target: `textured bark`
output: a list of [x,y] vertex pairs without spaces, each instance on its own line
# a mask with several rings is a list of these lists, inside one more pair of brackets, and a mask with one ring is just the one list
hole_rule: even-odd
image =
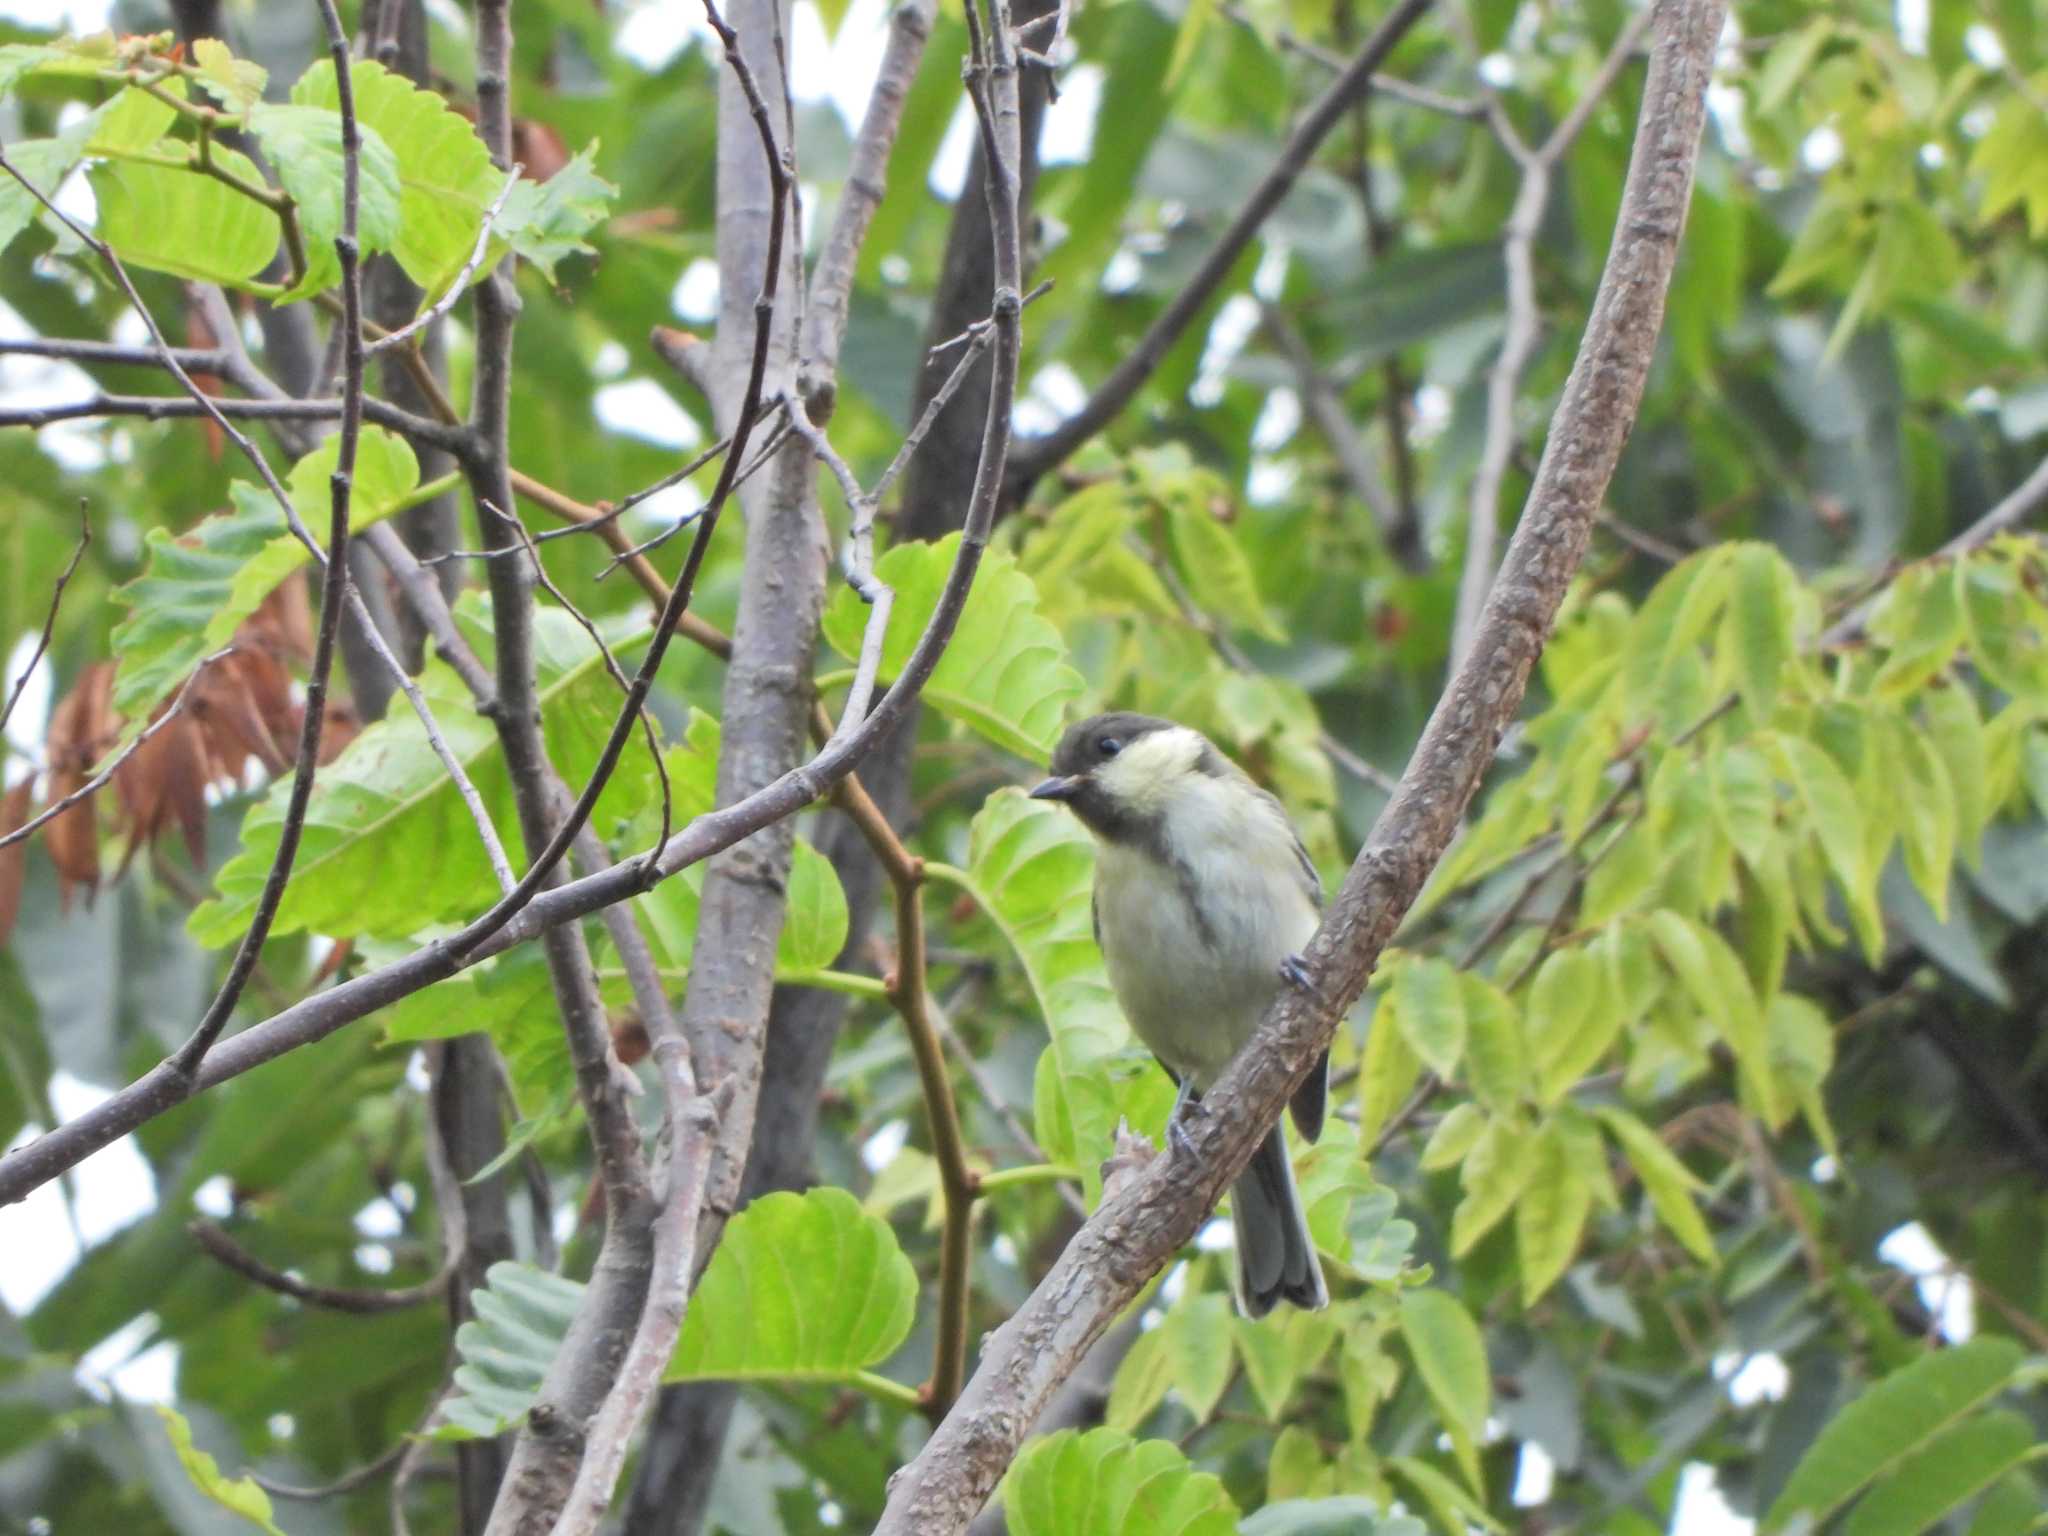
[[1445,848],[1519,705],[1530,673],[1588,541],[1592,522],[1636,415],[1656,341],[1691,188],[1714,49],[1726,0],[1658,0],[1658,34],[1612,250],[1524,513],[1470,652],[1432,714],[1407,771],[1306,952],[1310,987],[1283,990],[1255,1037],[1204,1100],[1186,1152],[1174,1146],[1099,1207],[1023,1307],[986,1342],[979,1371],[922,1452],[896,1476],[878,1534],[942,1536],[967,1527],[1057,1389],[1142,1286],[1191,1238],[1319,1057]]

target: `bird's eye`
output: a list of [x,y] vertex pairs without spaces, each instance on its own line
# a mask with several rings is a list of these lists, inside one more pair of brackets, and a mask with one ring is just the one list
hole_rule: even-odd
[[1096,744],[1099,752],[1104,758],[1113,758],[1122,750],[1123,744],[1121,740],[1114,736],[1105,735],[1099,738]]

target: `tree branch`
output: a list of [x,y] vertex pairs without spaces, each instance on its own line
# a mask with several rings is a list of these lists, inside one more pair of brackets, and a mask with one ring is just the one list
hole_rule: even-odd
[[1009,479],[1013,494],[1029,486],[1106,426],[1133,398],[1191,322],[1208,303],[1269,216],[1282,201],[1323,140],[1353,102],[1372,89],[1373,72],[1430,5],[1431,0],[1397,0],[1351,62],[1295,126],[1277,160],[1190,277],[1130,351],[1077,412],[1049,433],[1018,444]]
[[879,1534],[941,1536],[963,1529],[981,1505],[1053,1392],[1136,1292],[1196,1230],[1315,1062],[1452,835],[1522,697],[1527,678],[1587,543],[1593,516],[1639,406],[1684,221],[1724,0],[1658,0],[1660,26],[1612,250],[1530,497],[1474,645],[1438,703],[1396,795],[1382,814],[1305,956],[1313,987],[1283,990],[1255,1036],[1205,1098],[1190,1157],[1174,1147],[1101,1205],[1021,1309],[985,1345],[980,1366],[952,1412],[916,1458],[896,1476]]

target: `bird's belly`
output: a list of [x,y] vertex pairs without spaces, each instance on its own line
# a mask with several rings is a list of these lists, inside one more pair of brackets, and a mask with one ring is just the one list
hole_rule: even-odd
[[[1279,962],[1303,943],[1315,924],[1312,909],[1304,917],[1269,890],[1235,891],[1228,881],[1203,887],[1194,880],[1148,878],[1151,872],[1125,867],[1139,855],[1109,855],[1097,867],[1102,948],[1113,985],[1135,1033],[1164,1063],[1202,1088],[1214,1079],[1252,1033],[1280,984]],[[1200,899],[1197,889],[1223,899]]]

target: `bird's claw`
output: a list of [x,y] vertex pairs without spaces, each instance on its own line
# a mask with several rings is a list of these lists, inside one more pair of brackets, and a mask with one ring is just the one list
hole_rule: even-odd
[[1281,960],[1278,967],[1279,976],[1290,985],[1305,992],[1314,992],[1313,979],[1303,957],[1298,954],[1290,954]]
[[1191,1162],[1199,1162],[1199,1156],[1192,1137],[1181,1116],[1177,1114],[1169,1118],[1166,1129],[1169,1146],[1173,1152]]
[[1166,1139],[1171,1149],[1190,1161],[1198,1161],[1198,1156],[1187,1122],[1202,1112],[1199,1108],[1200,1099],[1189,1078],[1183,1078],[1166,1122]]

